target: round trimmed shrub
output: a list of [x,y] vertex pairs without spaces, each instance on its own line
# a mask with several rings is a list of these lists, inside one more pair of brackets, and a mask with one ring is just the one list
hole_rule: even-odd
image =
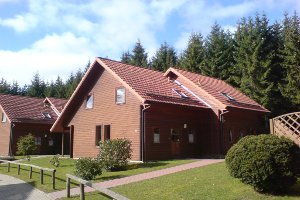
[[289,187],[296,183],[297,177],[300,167],[299,163],[300,157],[300,149],[292,140],[282,137],[278,137],[274,135],[263,135],[251,136],[247,136],[243,138],[230,149],[227,154],[225,159],[227,167],[232,176],[239,179],[244,183],[251,185],[257,192],[278,193],[285,192]]
[[131,141],[127,139],[123,138],[125,139],[120,139],[106,140],[102,142],[99,143],[100,151],[98,157],[98,158],[103,165],[104,168],[109,171],[118,171],[126,169],[126,168],[131,157],[132,148],[131,147]]
[[79,158],[75,163],[75,172],[74,170],[75,175],[81,178],[86,180],[90,180],[94,179],[97,175],[101,175],[102,173],[102,167],[100,163],[97,159],[87,158]]

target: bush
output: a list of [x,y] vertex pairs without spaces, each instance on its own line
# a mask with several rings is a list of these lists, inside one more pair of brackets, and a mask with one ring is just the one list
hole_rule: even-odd
[[106,170],[113,171],[117,171],[126,169],[127,166],[130,158],[131,158],[131,154],[132,150],[131,147],[131,143],[132,142],[127,139],[116,139],[112,140],[108,140],[99,143],[100,151],[98,158],[101,162]]
[[36,153],[35,152],[37,148],[35,144],[35,139],[31,133],[27,134],[29,135],[21,136],[19,139],[17,143],[17,154],[25,156],[27,156],[27,160],[30,160],[30,155],[34,153]]
[[59,167],[60,163],[59,156],[61,155],[58,154],[56,155],[55,155],[51,158],[49,162],[54,166],[57,167]]
[[230,173],[233,177],[238,178],[243,182],[252,186],[253,186],[256,191],[273,193],[284,192],[291,186],[296,183],[297,177],[299,173],[299,158],[300,149],[295,143],[288,139],[282,137],[280,138],[274,135],[260,135],[256,136],[247,136],[243,138],[229,150],[226,156],[226,163]]
[[79,158],[75,163],[75,172],[74,170],[75,175],[81,178],[86,180],[90,180],[94,179],[97,175],[101,175],[102,173],[102,167],[98,160],[97,159],[87,158]]

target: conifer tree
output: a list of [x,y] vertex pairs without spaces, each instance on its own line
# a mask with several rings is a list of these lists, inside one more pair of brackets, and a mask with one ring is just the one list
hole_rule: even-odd
[[296,12],[295,12],[293,16],[289,17],[286,13],[284,18],[283,27],[284,43],[282,53],[281,51],[283,61],[282,66],[285,71],[285,77],[281,85],[280,84],[280,89],[284,97],[286,97],[299,111],[300,107],[300,19]]
[[4,78],[1,78],[0,85],[0,93],[3,93],[8,94],[10,91],[10,86]]
[[21,89],[17,81],[13,81],[13,84],[11,85],[9,93],[13,95],[20,95],[21,91]]
[[148,67],[147,54],[145,51],[145,50],[140,41],[139,39],[135,45],[134,49],[132,51],[131,60],[130,64],[137,66]]
[[197,72],[201,73],[202,71],[202,63],[204,59],[204,52],[205,52],[204,48],[204,44],[202,35],[199,33],[192,33],[189,39],[187,48],[184,51],[180,57],[179,66],[184,69],[189,70],[187,71]]
[[45,83],[43,80],[41,80],[39,73],[36,73],[34,76],[32,82],[31,80],[31,85],[29,85],[27,95],[33,97],[45,97],[46,84]]
[[129,51],[125,51],[127,52],[123,52],[121,58],[121,62],[126,64],[130,64],[132,59],[131,58],[132,56]]
[[212,27],[212,29],[205,41],[205,55],[202,66],[202,74],[218,78],[223,80],[227,80],[230,78],[230,74],[231,68],[234,64],[233,53],[233,40],[230,33],[223,30],[219,24],[215,23]]
[[177,61],[177,57],[175,49],[172,47],[171,47],[165,42],[166,43],[162,44],[155,54],[153,58],[152,57],[151,68],[152,68],[159,71],[164,71],[168,69],[169,67],[173,67],[176,65]]

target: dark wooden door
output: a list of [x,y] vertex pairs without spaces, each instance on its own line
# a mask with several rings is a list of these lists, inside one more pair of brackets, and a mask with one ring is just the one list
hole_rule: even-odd
[[180,141],[181,143],[180,138],[181,140],[178,130],[172,129],[171,132],[171,149],[172,157],[175,158],[179,158],[180,156]]

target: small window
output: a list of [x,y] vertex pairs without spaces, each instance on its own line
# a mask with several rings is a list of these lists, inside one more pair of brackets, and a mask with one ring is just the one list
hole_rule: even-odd
[[160,143],[160,132],[159,128],[154,128],[153,131],[154,138],[153,142],[156,143]]
[[243,131],[240,131],[240,138],[244,137],[244,135],[245,135]]
[[125,102],[125,88],[117,88],[116,91],[116,104],[124,104]]
[[41,145],[41,137],[35,137],[35,145]]
[[52,118],[50,114],[51,113],[45,112],[42,113],[42,114],[44,118],[49,119],[51,119]]
[[51,138],[49,138],[48,143],[49,146],[53,146],[54,144],[54,140]]
[[110,125],[104,125],[104,140],[109,140],[110,138]]
[[188,98],[188,96],[186,94],[179,90],[172,89],[173,93],[174,92],[182,98]]
[[101,141],[101,129],[102,131],[101,126],[96,126],[96,130],[95,141],[95,145],[98,146],[99,146],[99,142]]
[[189,143],[193,143],[196,141],[194,140],[195,134],[194,135],[195,131],[193,130],[189,130],[188,139]]
[[7,120],[6,116],[3,112],[2,114],[2,123],[5,123]]
[[89,109],[93,108],[93,101],[94,97],[93,99],[93,94],[91,94],[87,96],[86,103],[86,108]]
[[174,142],[179,142],[180,140],[180,135],[175,129],[171,129],[170,131],[171,135],[171,140]]
[[233,97],[228,94],[224,92],[222,92],[220,93],[224,96],[229,100],[232,101],[236,101]]
[[233,141],[233,137],[232,130],[229,130],[229,142],[232,142]]

